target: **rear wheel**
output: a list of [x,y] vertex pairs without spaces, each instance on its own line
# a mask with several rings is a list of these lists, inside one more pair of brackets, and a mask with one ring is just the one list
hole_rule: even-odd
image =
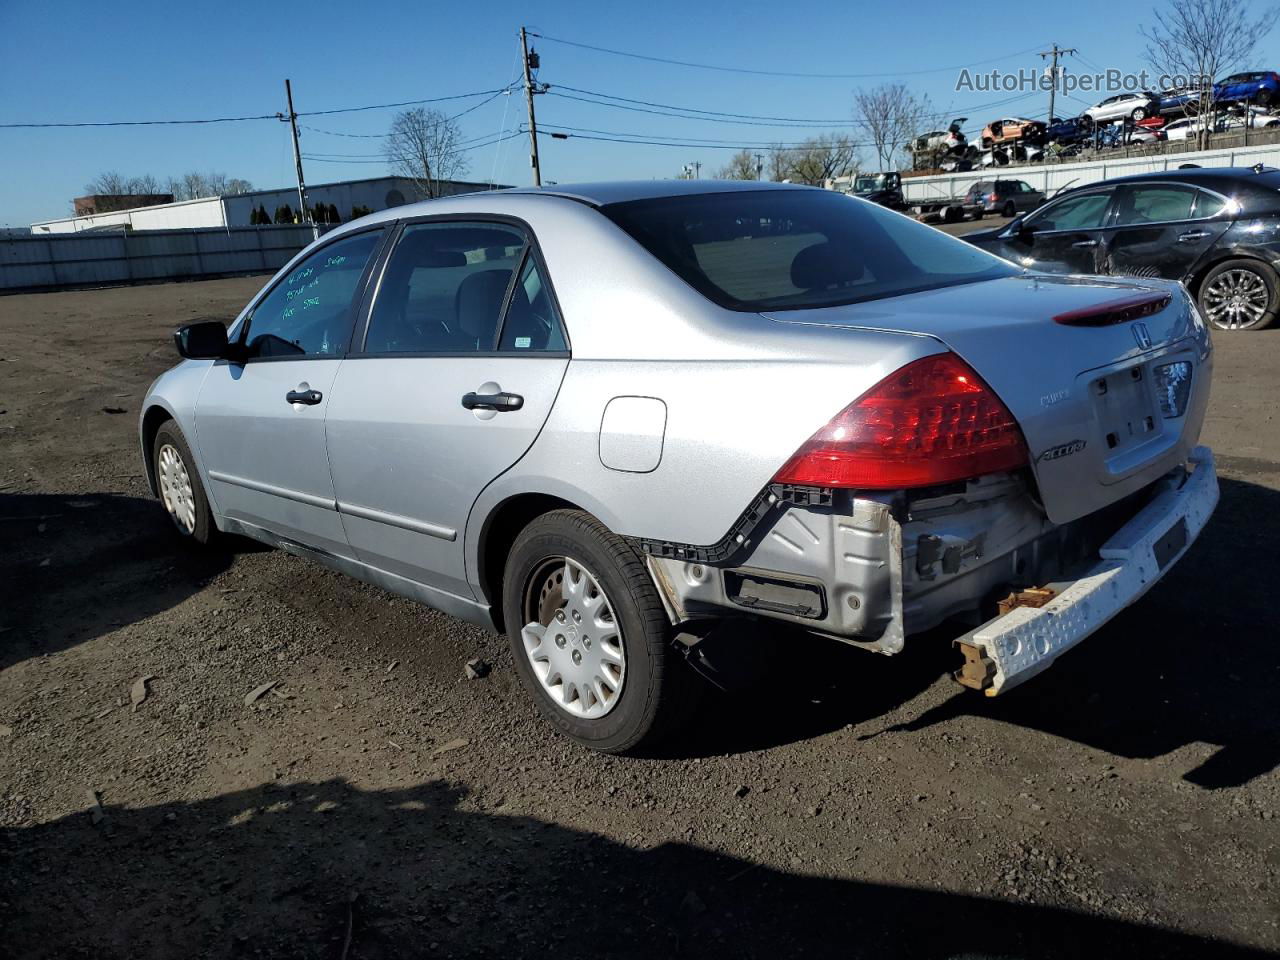
[[1145,108],[1139,107],[1132,110],[1131,117],[1135,123],[1146,118],[1147,112]]
[[1242,259],[1232,259],[1219,264],[1208,273],[1201,284],[1197,298],[1202,314],[1213,327],[1223,330],[1260,330],[1272,325],[1280,312],[1280,287],[1275,272],[1267,265],[1257,261]]
[[698,692],[696,678],[672,644],[668,620],[653,583],[634,549],[590,515],[578,510],[557,510],[538,517],[517,537],[506,562],[503,591],[503,609],[513,656],[522,680],[543,713],[558,730],[583,745],[602,752],[620,753],[651,745],[676,728],[688,714]]
[[216,528],[193,456],[183,434],[174,421],[170,420],[162,424],[157,432],[152,447],[153,464],[161,502],[178,532],[184,538],[202,545],[209,543],[216,534]]
[[1013,218],[1016,214],[1016,208],[1013,201],[1007,201],[1004,205],[1002,212],[1002,215],[1007,218]]

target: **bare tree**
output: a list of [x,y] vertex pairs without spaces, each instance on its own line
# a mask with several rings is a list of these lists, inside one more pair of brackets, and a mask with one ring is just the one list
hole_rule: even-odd
[[161,192],[158,181],[153,175],[131,176],[127,177],[115,171],[108,171],[99,175],[85,186],[86,194],[109,195],[129,195],[156,194]]
[[760,172],[756,156],[750,149],[745,148],[733,155],[728,164],[720,169],[716,175],[717,179],[742,180],[755,180],[760,179]]
[[167,182],[166,192],[173,193],[176,200],[188,200],[207,197],[242,194],[253,191],[253,185],[248,181],[240,178],[228,177],[225,173],[213,171],[208,172],[192,171],[177,177],[171,177]]
[[918,133],[921,125],[930,118],[931,107],[927,98],[917,97],[903,83],[886,83],[870,89],[858,89],[854,95],[856,119],[861,121],[876,152],[879,171],[888,171],[895,168],[894,155],[899,148],[904,146]]
[[770,160],[780,166],[784,176],[778,178],[811,185],[823,186],[827,179],[847,175],[858,168],[859,160],[856,146],[846,134],[822,134],[806,140],[794,147],[781,150]]
[[768,159],[769,179],[776,182],[783,181],[789,177],[793,158],[793,151],[780,144],[775,144],[769,148]]
[[1215,111],[1213,81],[1253,58],[1258,42],[1271,31],[1277,12],[1276,8],[1268,9],[1255,18],[1250,17],[1250,0],[1170,0],[1163,9],[1154,10],[1155,26],[1138,28],[1146,41],[1145,59],[1155,71],[1166,76],[1180,75],[1195,79],[1199,100],[1195,111],[1210,121],[1200,123],[1199,139],[1201,148],[1206,147]]
[[[129,197],[171,194],[175,200],[188,200],[203,197],[246,193],[253,191],[253,185],[247,180],[229,177],[221,172],[202,173],[192,172],[179,177],[169,177],[163,184],[153,175],[125,176],[115,171],[109,171],[99,175],[85,186],[86,193],[91,195]],[[103,201],[98,204],[99,212],[125,208],[134,205],[128,198],[117,202]]]
[[421,196],[425,198],[440,197],[443,183],[465,174],[467,170],[467,160],[460,148],[461,130],[456,122],[440,111],[418,107],[398,113],[393,120],[384,149],[386,157],[395,172],[414,181]]

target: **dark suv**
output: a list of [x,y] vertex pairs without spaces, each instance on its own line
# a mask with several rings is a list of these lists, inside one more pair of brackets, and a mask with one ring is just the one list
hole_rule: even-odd
[[963,239],[1018,264],[1040,272],[1165,278],[1181,281],[1196,298],[1205,320],[1220,330],[1258,330],[1276,323],[1280,308],[1280,170],[1258,166],[1251,168],[1209,168],[1173,170],[1101,181],[1066,192],[1039,209],[1000,228],[966,234]]
[[962,206],[966,215],[978,220],[988,213],[1011,217],[1034,209],[1044,201],[1044,194],[1021,180],[1004,179],[978,181],[971,185],[962,202]]

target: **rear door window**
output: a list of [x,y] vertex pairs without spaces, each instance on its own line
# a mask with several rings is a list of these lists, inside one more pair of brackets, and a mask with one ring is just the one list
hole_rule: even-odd
[[364,347],[365,353],[471,353],[495,350],[499,323],[514,274],[524,254],[526,239],[521,230],[503,224],[444,222],[407,225],[387,261],[369,319]]
[[1197,192],[1195,188],[1176,184],[1129,185],[1122,190],[1116,224],[1124,226],[1187,220],[1191,218],[1193,205]]
[[[407,224],[387,260],[368,321],[363,352],[373,354],[466,354],[508,349],[516,352],[565,350],[566,345],[553,300],[522,229],[502,223],[448,221]],[[505,314],[509,335],[502,335]]]
[[1194,215],[1198,219],[1215,217],[1226,208],[1228,201],[1223,197],[1203,190],[1198,191]]

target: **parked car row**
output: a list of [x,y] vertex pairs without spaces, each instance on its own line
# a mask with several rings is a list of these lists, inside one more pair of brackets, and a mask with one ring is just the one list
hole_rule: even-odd
[[[1167,122],[1179,118],[1194,117],[1201,98],[1199,91],[1172,89],[1158,93],[1149,91],[1126,92],[1107,97],[1073,118],[1052,117],[1047,121],[1015,116],[993,120],[982,129],[976,144],[984,151],[1006,144],[1016,143],[1038,145],[1056,141],[1060,144],[1070,144],[1092,138],[1099,127],[1120,122],[1139,124],[1149,119],[1162,118]],[[1280,74],[1273,71],[1252,71],[1232,75],[1213,85],[1214,103],[1260,109],[1262,116],[1273,117],[1267,109],[1280,104]]]
[[1213,133],[1226,133],[1243,129],[1280,128],[1280,117],[1263,108],[1250,106],[1221,113],[1211,120],[1207,117],[1186,117],[1168,122],[1162,117],[1153,117],[1138,123],[1128,138],[1129,143],[1149,143],[1163,141],[1180,141],[1196,137],[1202,131],[1206,129]]
[[[1259,330],[1276,323],[1280,308],[1280,171],[1258,165],[1252,168],[1183,169],[1112,179],[1076,188],[999,228],[967,234],[962,239],[1037,272],[1159,278],[1181,281],[1196,298],[1202,313],[1212,326],[1224,330]],[[980,194],[989,184],[979,182],[972,189]]]

